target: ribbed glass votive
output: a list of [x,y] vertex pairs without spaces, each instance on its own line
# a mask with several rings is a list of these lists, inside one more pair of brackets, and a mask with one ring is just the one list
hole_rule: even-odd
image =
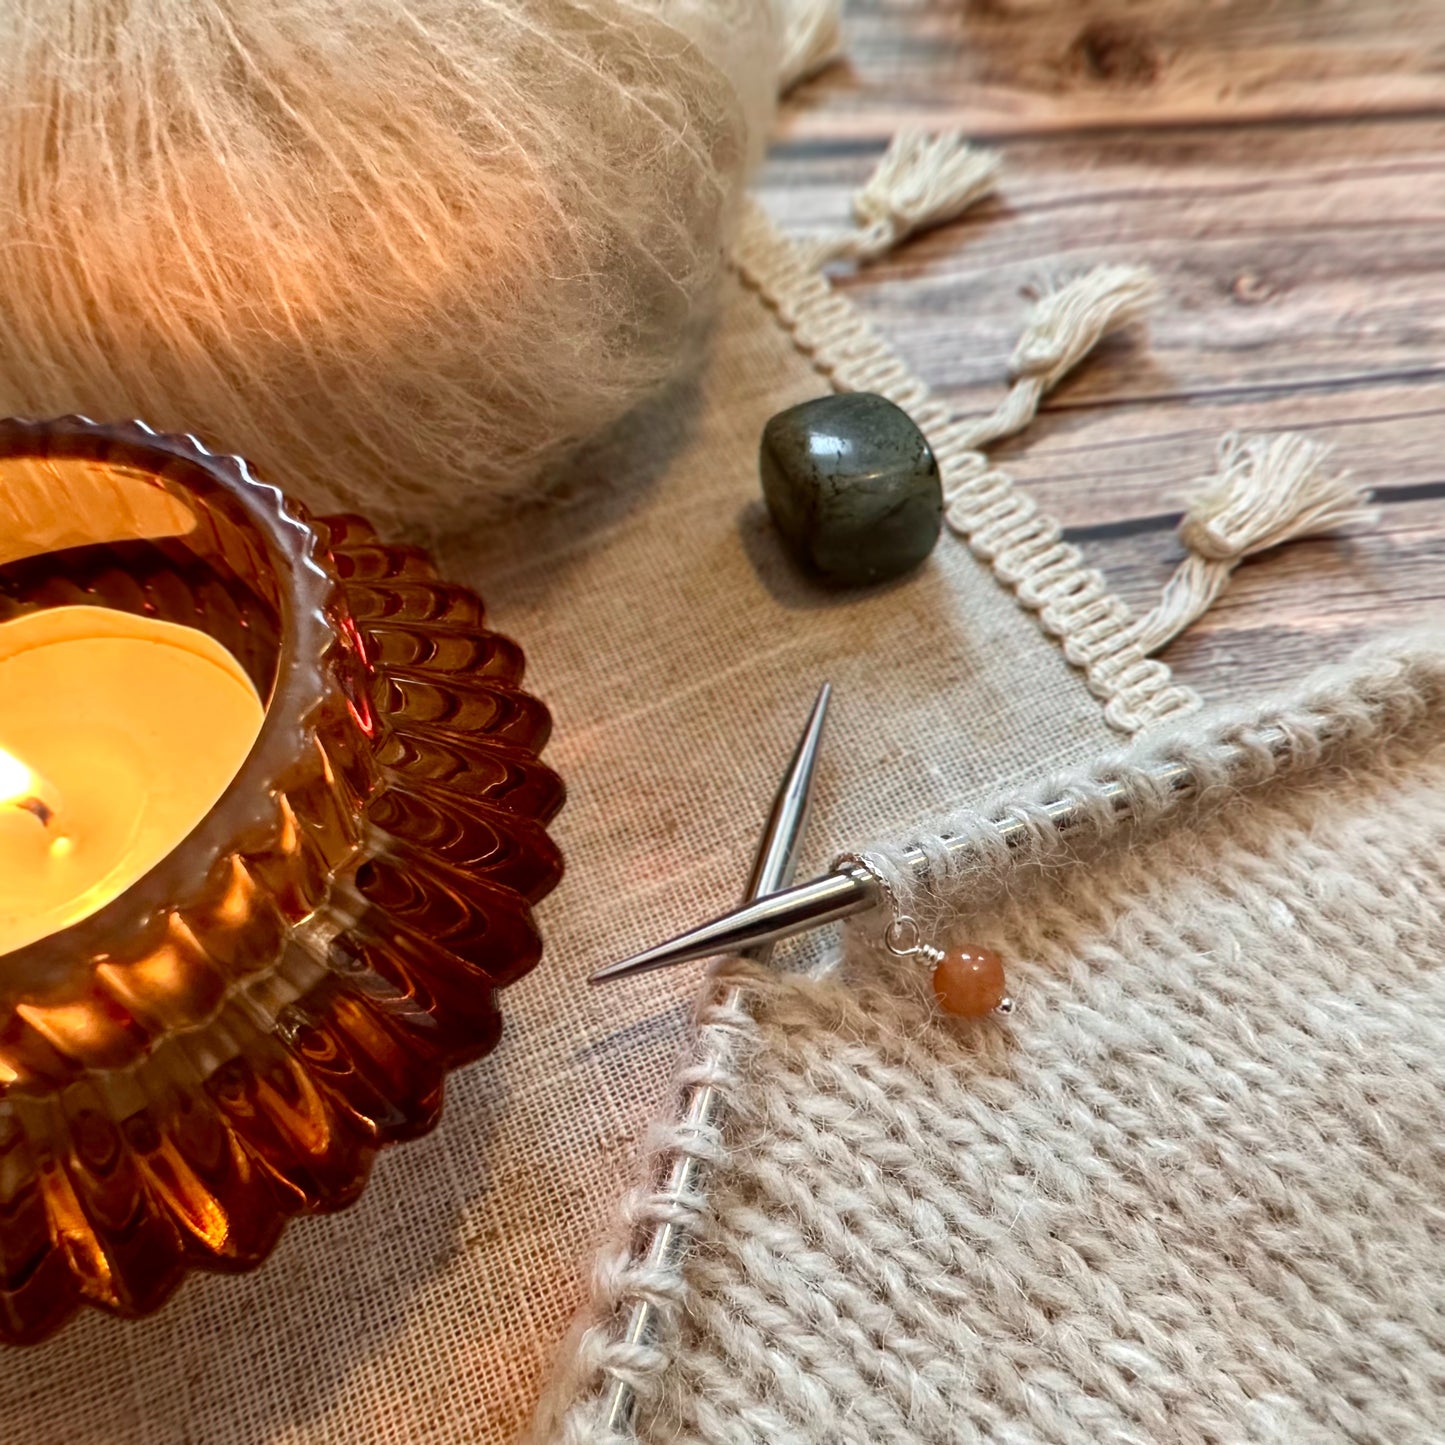
[[[545,829],[564,798],[559,778],[537,760],[551,726],[545,708],[521,689],[522,650],[486,628],[480,599],[439,579],[421,551],[383,544],[359,517],[313,519],[237,461],[135,423],[107,426],[67,417],[49,422],[0,421],[0,669],[5,627],[48,609],[104,609],[115,614],[193,630],[219,644],[261,703],[259,731],[223,792],[174,846],[107,902],[55,931],[0,952],[0,1341],[36,1341],[86,1302],[126,1316],[154,1310],[189,1269],[246,1270],[265,1258],[289,1216],[338,1208],[357,1198],[378,1147],[428,1130],[437,1120],[446,1070],[488,1052],[500,1033],[497,990],[534,966],[541,951],[529,908],[558,882],[562,862]],[[101,754],[99,813],[122,811],[137,785],[125,756]],[[55,850],[77,801],[60,792],[0,833],[0,852],[33,823],[56,830]],[[103,734],[113,718],[59,717],[56,725]],[[186,722],[202,751],[211,735],[202,716]],[[0,749],[7,748],[6,698],[0,694]]]

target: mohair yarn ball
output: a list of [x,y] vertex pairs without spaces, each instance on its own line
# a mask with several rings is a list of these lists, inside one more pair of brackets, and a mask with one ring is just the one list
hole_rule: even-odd
[[759,151],[772,100],[774,18],[769,0],[10,0],[0,8],[0,413],[136,417],[248,456],[269,477],[316,506],[353,505],[423,525],[525,492],[582,439],[608,425],[679,369],[709,304],[749,158]]

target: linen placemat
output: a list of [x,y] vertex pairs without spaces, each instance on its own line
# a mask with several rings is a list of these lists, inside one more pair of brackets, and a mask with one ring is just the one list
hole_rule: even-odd
[[[363,1200],[342,1215],[294,1224],[267,1265],[245,1278],[194,1278],[158,1316],[131,1324],[89,1314],[37,1349],[8,1354],[0,1381],[0,1420],[7,1438],[33,1445],[155,1445],[295,1442],[391,1445],[510,1439],[531,1413],[548,1363],[585,1296],[590,1255],[607,1230],[648,1122],[667,1103],[673,1064],[686,1042],[699,973],[688,968],[591,991],[588,970],[735,901],[772,789],[819,682],[832,681],[836,699],[806,868],[915,817],[1091,755],[1114,736],[1083,679],[985,561],[946,534],[929,563],[905,580],[867,591],[831,593],[800,576],[782,554],[761,508],[755,463],[760,431],[771,413],[828,388],[819,367],[847,385],[850,361],[927,399],[824,282],[808,304],[829,319],[822,333],[735,274],[703,370],[589,456],[572,492],[485,534],[448,538],[444,565],[486,596],[494,625],[520,639],[530,659],[529,686],[553,708],[557,731],[547,759],[567,780],[571,798],[555,829],[570,872],[541,914],[548,950],[540,968],[508,993],[506,1037],[495,1055],[453,1077],[438,1131],[383,1156]],[[794,267],[785,243],[753,216],[751,280]],[[1156,663],[1151,688],[1173,686]],[[993,481],[990,506],[1011,504]]]

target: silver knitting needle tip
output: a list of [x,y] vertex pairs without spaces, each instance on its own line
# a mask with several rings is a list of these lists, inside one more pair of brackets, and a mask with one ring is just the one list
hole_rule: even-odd
[[[786,887],[794,875],[810,809],[818,761],[831,692],[830,684],[823,683],[774,799],[744,894],[746,900],[755,901]],[[590,982],[596,984],[630,976],[683,961],[667,944],[604,967],[591,975]],[[700,958],[735,950],[705,947],[687,954],[687,958]]]
[[868,909],[878,902],[877,884],[859,871],[835,871],[742,905],[717,918],[595,973],[591,980],[596,983],[713,956],[736,954]]
[[[882,901],[876,881],[861,869],[843,868],[754,899],[710,921],[597,973],[594,983],[711,956],[737,954],[873,908]],[[1189,764],[1173,759],[1141,764],[1155,785],[1180,799],[1193,795],[1200,781]],[[1086,820],[1087,811],[1076,798],[1061,798],[1043,805],[1042,814],[1063,833]],[[1130,788],[1115,778],[1097,787],[1097,800],[1108,801],[1118,816],[1127,818],[1132,810]],[[996,834],[1011,848],[1026,845],[1034,825],[1009,816],[995,821]],[[1291,739],[1278,728],[1263,729],[1260,739],[1279,756],[1288,756]],[[962,858],[969,855],[976,844],[968,834],[944,840],[945,850]],[[902,856],[923,876],[931,864],[921,849],[910,848]]]
[[[827,683],[821,688],[794,755],[775,796],[744,893],[749,900],[786,886],[793,877],[809,814],[815,773],[831,690]],[[615,1374],[600,1405],[603,1430],[608,1439],[636,1440],[633,1424],[638,1402],[633,1385]],[[649,1268],[675,1270],[688,1245],[688,1232],[677,1221],[664,1218],[651,1233],[644,1258]],[[690,1129],[702,1131],[719,1128],[725,1115],[725,1097],[712,1083],[700,1083],[688,1093],[682,1116]],[[675,1156],[664,1188],[668,1199],[694,1198],[700,1188],[703,1166],[701,1155],[684,1151]],[[653,1301],[643,1298],[634,1305],[623,1339],[623,1344],[637,1348],[655,1337],[656,1311]],[[741,1008],[742,988],[734,982],[728,986],[721,1001],[724,1011]],[[631,960],[593,974],[593,983],[641,970],[629,967]]]

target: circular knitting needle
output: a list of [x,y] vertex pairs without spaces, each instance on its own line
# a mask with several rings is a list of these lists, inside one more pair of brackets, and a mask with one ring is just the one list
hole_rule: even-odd
[[[876,881],[862,869],[848,868],[829,872],[811,880],[744,902],[740,907],[637,954],[600,969],[590,977],[594,984],[721,954],[734,954],[794,935],[878,906],[882,897]],[[1187,762],[1171,760],[1147,763],[1143,769],[1155,787],[1166,790],[1178,803],[1196,792],[1201,781]],[[1082,822],[1087,811],[1077,799],[1061,798],[1046,804],[1041,811],[1056,830],[1067,833]],[[1118,816],[1128,816],[1132,807],[1129,787],[1115,779],[1099,784],[1095,795],[1110,804]],[[1016,818],[1001,818],[996,823],[997,836],[1011,848],[1024,845],[1030,834],[1030,825]],[[1277,727],[1260,730],[1259,741],[1279,757],[1290,751],[1291,739]],[[962,862],[977,845],[971,836],[944,839],[945,851]],[[920,848],[904,849],[903,859],[923,877],[928,873],[928,860]]]
[[[793,756],[775,795],[745,890],[745,899],[754,900],[786,887],[793,878],[810,811],[818,758],[831,692],[826,682],[819,692]],[[647,1244],[645,1258],[648,1269],[676,1268],[687,1245],[688,1234],[669,1221],[657,1226]],[[683,1120],[690,1131],[714,1129],[721,1123],[724,1098],[711,1084],[692,1089],[683,1106]],[[614,1377],[607,1391],[602,1416],[607,1432],[630,1432],[636,1406],[635,1391],[627,1381]],[[675,1199],[696,1194],[703,1163],[690,1153],[677,1155],[665,1185],[665,1195]],[[655,1335],[656,1315],[651,1303],[640,1300],[633,1309],[623,1338],[628,1345],[644,1344]],[[722,997],[723,1010],[741,1008],[741,990],[732,984]],[[749,955],[765,962],[772,949],[766,944]]]

